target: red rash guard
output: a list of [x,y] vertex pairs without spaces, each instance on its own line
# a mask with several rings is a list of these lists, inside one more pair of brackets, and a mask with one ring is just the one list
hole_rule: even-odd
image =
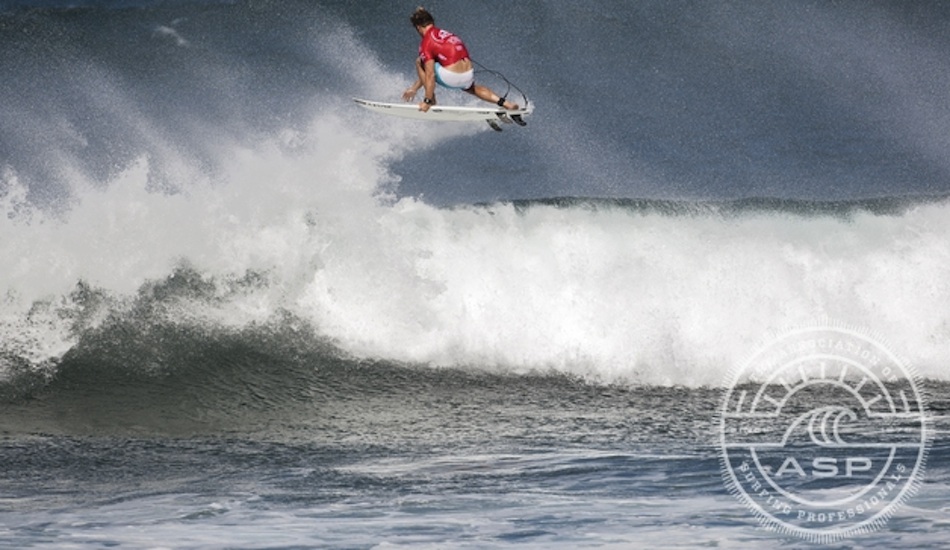
[[444,67],[449,66],[470,56],[462,40],[452,33],[437,28],[433,25],[425,34],[419,48],[419,54],[423,64],[432,58]]

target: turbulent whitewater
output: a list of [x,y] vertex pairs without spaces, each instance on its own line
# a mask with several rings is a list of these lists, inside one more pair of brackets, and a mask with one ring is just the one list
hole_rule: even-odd
[[[476,60],[515,81],[536,106],[529,127],[497,135],[483,124],[427,124],[373,115],[351,104],[354,96],[396,102],[410,79],[416,40],[405,7],[341,2],[141,2],[0,2],[0,422],[7,486],[0,494],[3,536],[25,548],[81,539],[132,546],[146,543],[121,530],[127,522],[186,547],[437,545],[623,545],[637,541],[689,546],[686,526],[699,522],[702,540],[775,545],[721,486],[715,457],[713,419],[726,374],[783,329],[829,323],[872,333],[923,375],[937,420],[945,415],[950,369],[950,172],[946,102],[950,41],[938,28],[950,15],[942,3],[863,6],[643,2],[638,4],[518,2],[502,20],[492,5],[432,6],[438,22],[465,38]],[[939,468],[895,523],[925,545],[945,518],[946,471]],[[441,90],[440,103],[472,104],[469,97]],[[893,544],[899,535],[886,530],[864,544]],[[59,483],[77,487],[57,509]],[[221,544],[226,524],[248,526]],[[480,73],[482,83],[504,87],[494,74]],[[105,525],[101,539],[82,525]]]

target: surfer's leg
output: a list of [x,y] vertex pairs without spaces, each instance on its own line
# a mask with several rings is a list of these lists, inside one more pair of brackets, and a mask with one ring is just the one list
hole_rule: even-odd
[[[484,86],[474,84],[465,91],[485,101],[497,104],[502,99],[497,94],[490,89]],[[511,110],[515,110],[519,108],[518,104],[505,100],[502,105],[506,109]]]

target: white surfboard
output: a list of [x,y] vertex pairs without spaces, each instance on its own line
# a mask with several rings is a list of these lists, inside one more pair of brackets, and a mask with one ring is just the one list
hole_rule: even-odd
[[530,104],[525,108],[514,110],[508,110],[498,106],[472,107],[434,105],[426,112],[419,111],[418,103],[387,103],[354,98],[355,102],[362,107],[381,114],[417,120],[458,122],[463,121],[486,121],[496,130],[501,130],[497,123],[501,122],[508,123],[513,122],[519,125],[525,125],[522,117],[533,112]]

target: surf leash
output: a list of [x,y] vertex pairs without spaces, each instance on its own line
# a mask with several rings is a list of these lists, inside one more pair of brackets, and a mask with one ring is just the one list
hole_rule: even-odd
[[478,67],[477,72],[489,73],[505,82],[507,86],[505,93],[501,95],[498,105],[502,107],[512,89],[516,90],[522,97],[524,101],[524,108],[527,109],[529,101],[525,93],[510,81],[501,73],[492,69],[487,68],[483,65],[471,58],[472,63]]

